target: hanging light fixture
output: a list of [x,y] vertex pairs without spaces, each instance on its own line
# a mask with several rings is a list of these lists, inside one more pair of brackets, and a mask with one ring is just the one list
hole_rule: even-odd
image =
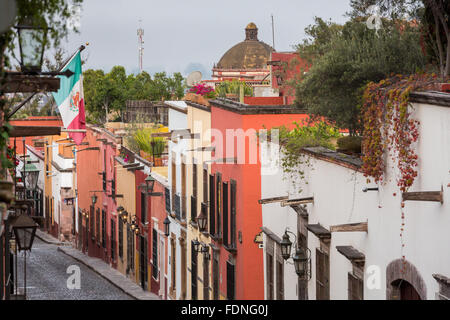
[[287,232],[289,231],[285,231],[285,233],[280,244],[281,246],[281,254],[284,260],[286,260],[290,258],[291,254],[292,243],[290,240],[288,233]]
[[202,203],[201,208],[201,212],[196,218],[197,223],[200,231],[202,232],[206,231],[207,223],[206,204]]
[[168,217],[166,217],[163,223],[164,225],[165,236],[168,237],[170,233],[169,228],[171,222],[170,221]]
[[13,219],[11,223],[12,228],[15,235],[16,241],[19,251],[27,250],[31,250],[35,235],[36,231],[38,225],[32,218],[25,214],[23,214]]
[[35,190],[36,189],[39,176],[40,170],[36,168],[33,164],[25,164],[25,169],[24,167],[26,183],[28,189],[33,190]]
[[[299,248],[297,244],[297,239],[295,239],[295,243],[296,251],[292,256],[293,263],[295,268],[295,271],[300,280],[310,281],[311,277],[311,252],[309,248]],[[281,254],[286,263],[291,256],[292,243],[290,240],[288,232],[290,233],[296,238],[295,234],[286,230],[281,243]]]
[[20,61],[21,71],[25,73],[40,73],[42,68],[43,58],[46,44],[47,34],[47,27],[41,26],[46,24],[45,22],[39,26],[34,23],[31,18],[26,18],[20,24],[15,27],[18,32],[20,56]]
[[145,180],[147,191],[146,189],[147,193],[153,193],[154,186],[155,182],[155,180],[152,175],[149,175]]
[[193,246],[195,252],[200,252],[202,251],[199,251],[200,243],[198,240],[199,239],[195,239],[192,244],[193,244],[194,248]]
[[91,195],[92,205],[95,205],[97,201],[98,198],[95,193],[92,197]]

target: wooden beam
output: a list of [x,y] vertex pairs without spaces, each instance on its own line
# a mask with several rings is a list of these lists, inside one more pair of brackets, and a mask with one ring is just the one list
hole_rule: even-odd
[[321,240],[327,240],[331,239],[331,232],[319,224],[308,224],[307,226],[307,230],[311,232],[315,235]]
[[402,193],[402,200],[405,201],[424,201],[439,202],[443,205],[443,187],[441,187],[441,191],[437,191],[417,192],[408,192]]
[[288,196],[284,196],[280,197],[269,198],[258,200],[258,203],[261,204],[265,204],[281,202],[281,201],[289,199],[288,198]]
[[1,91],[5,93],[16,93],[33,92],[31,93],[40,92],[57,92],[60,87],[60,81],[59,77],[48,77],[32,76],[16,75],[6,76],[6,83],[1,86]]
[[127,164],[122,166],[123,168],[127,168],[136,167],[140,166],[140,163],[138,162],[134,162],[136,163]]
[[202,151],[209,152],[215,151],[215,147],[208,146],[210,147],[200,147],[196,149],[186,150],[189,152],[198,152]]
[[330,228],[330,232],[368,232],[368,224],[367,222],[363,222],[361,223],[356,223],[346,224],[331,226]]
[[295,199],[285,200],[281,202],[281,206],[283,207],[295,205],[306,204],[310,203],[314,203],[314,197],[305,197],[307,198],[303,198]]
[[10,137],[24,137],[39,136],[43,136],[60,135],[61,131],[61,127],[45,126],[12,126],[12,129],[10,133]]
[[83,150],[78,150],[77,153],[84,151],[90,151],[94,150],[98,151],[101,149],[98,147],[88,147],[90,148],[81,149]]
[[142,170],[146,167],[144,166],[140,166],[136,167],[132,167],[127,169],[128,171],[141,170]]
[[359,264],[362,265],[365,263],[365,255],[354,248],[355,247],[349,246],[336,246],[337,251],[343,255],[349,260],[353,263]]

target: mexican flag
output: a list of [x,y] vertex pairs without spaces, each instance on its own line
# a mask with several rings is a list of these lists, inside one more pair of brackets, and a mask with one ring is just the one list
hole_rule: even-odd
[[[75,74],[72,77],[60,76],[60,87],[59,91],[52,94],[57,104],[65,128],[70,129],[86,129],[84,101],[83,84],[82,74],[81,56],[79,51],[64,67],[61,71],[63,72],[69,69]],[[82,141],[86,134],[82,132],[69,132],[69,137],[73,139],[78,146]]]

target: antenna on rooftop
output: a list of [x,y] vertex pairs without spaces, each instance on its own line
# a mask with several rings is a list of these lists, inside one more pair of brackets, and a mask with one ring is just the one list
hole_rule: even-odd
[[139,70],[141,74],[143,70],[143,61],[144,43],[143,37],[144,35],[144,30],[141,26],[142,21],[140,18],[139,23],[139,27],[137,31],[138,39],[138,47],[139,65]]
[[272,26],[272,37],[273,43],[272,47],[275,52],[275,43],[274,28],[274,19],[273,14],[271,14]]

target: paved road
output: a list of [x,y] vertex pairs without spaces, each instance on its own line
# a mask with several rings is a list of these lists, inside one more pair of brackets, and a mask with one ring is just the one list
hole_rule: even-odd
[[[31,253],[27,253],[27,299],[32,300],[130,300],[132,298],[90,269],[68,256],[61,252],[57,251],[57,246],[45,243],[39,239],[35,238]],[[72,265],[79,266],[81,273],[81,284],[80,289],[67,289],[67,280],[73,273],[67,274],[67,268]],[[23,255],[19,253],[18,268],[19,288],[23,288]]]

